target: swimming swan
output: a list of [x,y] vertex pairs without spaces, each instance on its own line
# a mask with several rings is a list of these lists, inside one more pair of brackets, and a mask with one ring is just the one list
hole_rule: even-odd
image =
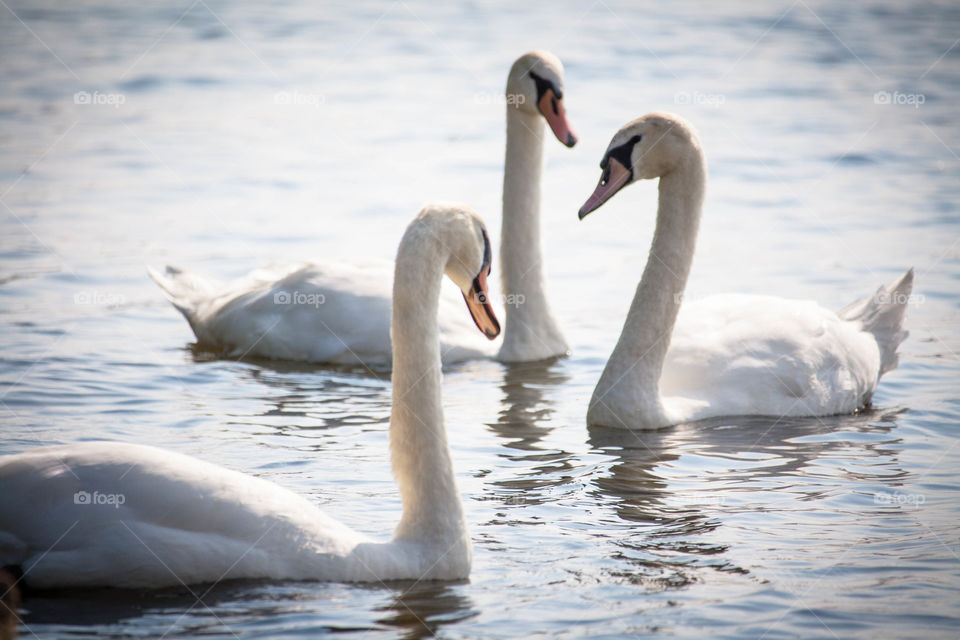
[[[389,263],[309,262],[261,269],[228,286],[170,266],[164,275],[148,267],[148,272],[174,306],[185,316],[200,344],[212,346],[234,357],[253,356],[314,362],[387,367],[391,361]],[[504,361],[532,361],[565,354],[570,350],[550,311],[544,290],[540,238],[540,196],[544,119],[559,140],[571,148],[578,141],[567,120],[563,102],[563,70],[561,62],[549,52],[525,53],[512,66],[506,87],[507,137],[504,173],[501,254],[505,303],[504,338],[497,357]],[[457,301],[442,296],[440,310],[441,355],[445,364],[490,356],[463,317]]]
[[712,417],[732,415],[811,416],[851,413],[868,405],[881,375],[897,367],[897,348],[908,334],[902,327],[914,277],[912,268],[890,287],[881,287],[873,297],[855,302],[835,313],[811,302],[756,295],[715,295],[697,302],[680,304],[693,258],[706,182],[706,162],[696,133],[690,124],[673,114],[654,113],[628,123],[613,138],[601,162],[602,176],[595,190],[578,213],[581,219],[635,180],[659,178],[659,203],[656,225],[648,260],[618,341],[593,392],[587,415],[588,424],[631,429],[650,429]]
[[441,280],[444,272],[459,286],[478,327],[491,339],[499,333],[499,325],[487,301],[486,279],[490,269],[490,247],[482,220],[466,206],[433,206],[423,209],[406,230],[397,253],[393,291],[392,328],[394,339],[393,397],[390,430],[392,465],[402,500],[402,517],[391,542],[377,542],[331,519],[309,501],[273,483],[183,455],[147,446],[108,442],[89,442],[47,447],[0,458],[0,565],[19,565],[32,588],[92,586],[157,587],[244,578],[343,581],[374,581],[398,579],[463,579],[470,573],[471,545],[454,476],[441,407],[441,369],[437,315]]

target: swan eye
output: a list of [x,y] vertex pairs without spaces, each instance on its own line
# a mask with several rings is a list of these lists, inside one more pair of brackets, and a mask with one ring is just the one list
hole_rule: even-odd
[[637,134],[639,135],[634,135],[630,140],[631,145],[632,144],[636,144],[636,143],[641,141],[642,139],[642,135]]
[[608,164],[603,173],[601,179],[600,183],[603,187],[608,183],[610,175],[611,170],[609,164]]

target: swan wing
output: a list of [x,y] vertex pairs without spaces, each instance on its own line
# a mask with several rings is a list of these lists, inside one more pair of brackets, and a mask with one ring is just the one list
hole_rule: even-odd
[[391,270],[389,265],[366,265],[305,263],[300,265],[257,270],[226,293],[211,300],[198,310],[197,338],[225,349],[233,356],[253,355],[293,360],[347,364],[386,365],[390,363],[390,343],[389,339]]
[[765,296],[735,294],[712,296],[683,306],[674,331],[661,378],[661,391],[667,405],[671,397],[687,398],[685,420],[697,419],[698,408],[709,408],[710,415],[824,415],[851,412],[868,404],[880,375],[880,355],[876,340],[857,323],[843,320],[835,313],[812,302]]

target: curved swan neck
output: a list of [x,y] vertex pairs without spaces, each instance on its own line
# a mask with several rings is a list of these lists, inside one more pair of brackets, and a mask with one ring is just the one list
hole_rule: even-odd
[[429,241],[428,232],[418,234],[407,234],[398,252],[395,271],[391,333],[393,352],[392,388],[392,409],[390,425],[390,441],[393,469],[402,498],[403,514],[395,533],[395,539],[431,543],[462,539],[465,525],[444,426],[441,392],[441,363],[437,314],[441,283],[446,257],[438,243]]
[[550,312],[545,292],[540,230],[541,184],[545,128],[543,118],[537,114],[528,114],[509,104],[507,110],[507,132],[504,171],[500,259],[505,311],[504,341],[500,357],[507,360],[535,360],[567,352],[566,342]]
[[698,148],[686,161],[659,179],[659,200],[656,226],[646,266],[632,302],[619,340],[602,374],[590,406],[602,403],[605,394],[630,394],[630,402],[641,415],[637,417],[644,423],[643,413],[649,416],[649,422],[661,422],[663,410],[659,392],[659,381],[693,260],[705,189],[706,169],[704,158]]

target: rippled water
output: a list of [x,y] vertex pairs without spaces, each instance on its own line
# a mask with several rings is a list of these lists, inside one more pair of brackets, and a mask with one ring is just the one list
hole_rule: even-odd
[[[567,111],[582,140],[573,151],[549,140],[544,188],[546,258],[553,304],[574,349],[570,359],[515,367],[480,361],[450,369],[444,383],[447,423],[476,553],[470,581],[364,586],[311,583],[236,583],[155,593],[75,592],[38,595],[25,603],[24,637],[308,637],[350,633],[352,637],[796,637],[955,637],[960,629],[959,442],[960,141],[956,106],[960,100],[960,6],[948,3],[727,3],[701,6],[621,3],[351,3],[337,8],[293,0],[264,7],[200,0],[173,4],[13,2],[0,9],[0,411],[4,454],[46,444],[105,438],[152,443],[270,479],[303,494],[357,529],[387,538],[400,512],[387,460],[389,378],[320,367],[220,360],[192,348],[190,329],[145,275],[144,265],[177,264],[227,279],[274,260],[393,255],[401,230],[425,200],[465,200],[484,215],[497,238],[504,130],[501,94],[511,60],[528,49],[548,48],[565,60]],[[653,183],[635,186],[580,224],[574,214],[598,178],[597,164],[613,132],[626,121],[653,109],[677,111],[696,123],[708,154],[712,180],[688,297],[730,290],[813,298],[837,308],[916,266],[917,294],[899,369],[883,379],[870,414],[804,420],[730,419],[637,434],[586,429],[586,401],[616,337],[647,253],[656,194]]]

